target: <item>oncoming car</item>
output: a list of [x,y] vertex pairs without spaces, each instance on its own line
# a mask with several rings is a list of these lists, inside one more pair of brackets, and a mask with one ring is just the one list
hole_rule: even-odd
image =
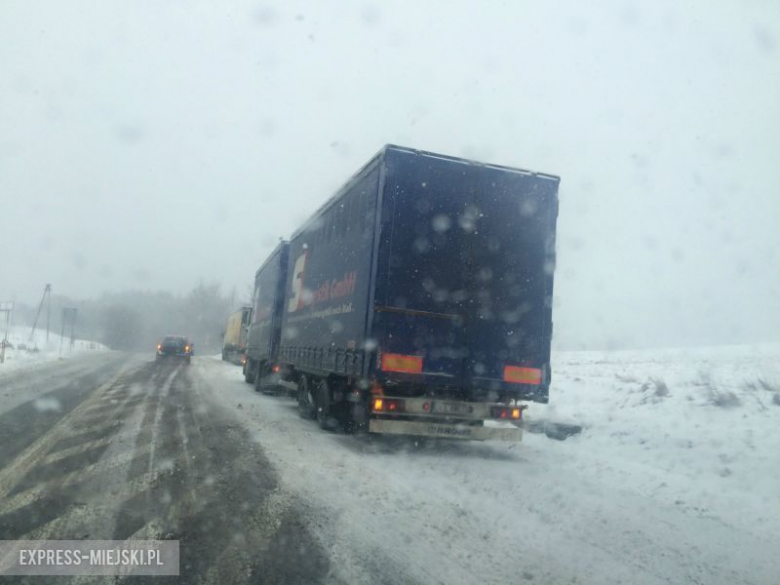
[[189,364],[194,353],[193,345],[184,336],[165,336],[162,341],[157,344],[156,349],[156,360],[159,361],[166,358],[184,359]]

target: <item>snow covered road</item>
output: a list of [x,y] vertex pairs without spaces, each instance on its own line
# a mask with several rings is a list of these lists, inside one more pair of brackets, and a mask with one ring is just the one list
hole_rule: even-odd
[[[298,515],[294,497],[280,490],[274,470],[243,428],[221,408],[210,407],[203,382],[194,369],[182,362],[157,363],[137,356],[112,356],[114,361],[102,364],[86,358],[72,360],[67,367],[81,366],[86,373],[71,376],[64,385],[50,380],[49,392],[41,383],[48,378],[42,373],[21,373],[3,380],[2,393],[14,398],[0,414],[0,540],[30,539],[172,539],[181,541],[181,578],[153,582],[216,583],[266,582],[273,583],[318,583],[328,572],[328,561],[310,535],[306,521]],[[76,582],[114,582],[113,578],[93,578]],[[31,399],[25,402],[18,398],[26,388]],[[16,578],[14,582],[38,583],[37,579]]]
[[293,400],[259,394],[244,382],[239,368],[211,358],[196,358],[191,365],[149,362],[148,356],[105,355],[101,361],[88,356],[0,380],[0,538],[176,538],[182,542],[182,582],[335,583],[628,583],[775,584],[780,573],[780,456],[780,347],[686,351],[557,354],[551,406],[531,405],[528,420],[576,422],[584,431],[562,442],[526,432],[522,444],[439,442],[418,446],[398,438],[358,437],[320,431],[313,422],[299,419]]

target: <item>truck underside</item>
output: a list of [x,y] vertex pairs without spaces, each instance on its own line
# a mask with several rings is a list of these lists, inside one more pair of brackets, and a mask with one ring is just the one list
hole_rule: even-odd
[[257,391],[275,394],[286,394],[297,401],[299,414],[304,418],[317,420],[324,430],[342,429],[348,433],[369,433],[436,438],[440,439],[518,441],[522,439],[522,413],[528,407],[517,400],[493,402],[483,400],[486,393],[478,393],[482,400],[463,398],[467,393],[461,389],[440,387],[438,392],[428,386],[423,394],[419,385],[396,385],[389,389],[354,378],[297,371],[279,364],[258,362],[247,375],[247,381],[254,384]]
[[367,431],[375,433],[433,437],[454,439],[520,441],[522,436],[522,430],[510,422],[520,423],[524,406],[508,406],[504,404],[479,402],[471,402],[434,398],[406,398],[398,396],[374,395],[370,402],[370,413]]

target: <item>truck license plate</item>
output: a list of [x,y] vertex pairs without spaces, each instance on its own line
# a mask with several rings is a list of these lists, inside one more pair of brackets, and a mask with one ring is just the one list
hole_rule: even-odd
[[433,405],[432,412],[443,414],[463,415],[473,413],[473,406],[466,404],[451,403],[441,402],[435,402]]

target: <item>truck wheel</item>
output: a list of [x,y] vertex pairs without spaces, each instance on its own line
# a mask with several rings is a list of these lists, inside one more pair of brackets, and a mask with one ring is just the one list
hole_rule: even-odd
[[247,360],[247,361],[244,367],[244,374],[245,382],[250,384],[254,383],[255,379],[255,364],[253,360]]
[[309,383],[306,377],[302,375],[298,382],[298,388],[297,395],[299,415],[303,418],[308,419],[315,419],[316,412],[309,393]]
[[331,415],[331,399],[330,390],[326,381],[324,379],[319,385],[317,389],[316,414],[316,419],[320,428],[324,430],[332,430],[334,427],[334,421]]

